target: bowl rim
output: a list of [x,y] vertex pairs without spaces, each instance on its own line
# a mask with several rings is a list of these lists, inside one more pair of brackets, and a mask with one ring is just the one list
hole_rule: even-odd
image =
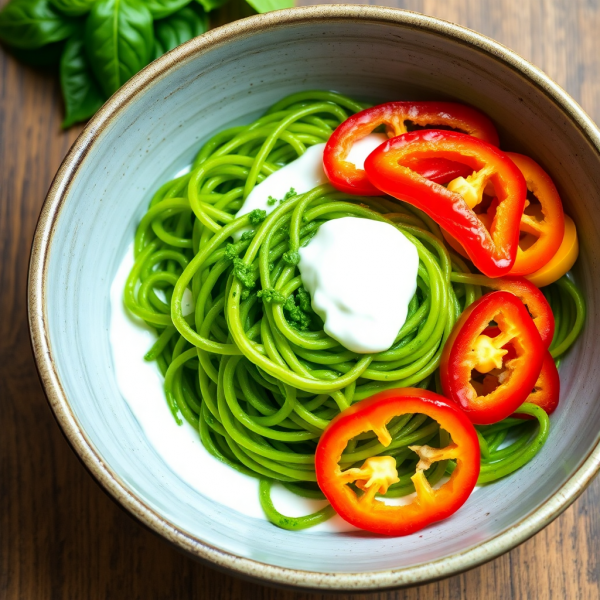
[[266,564],[221,550],[182,530],[145,503],[102,458],[81,426],[71,408],[55,366],[47,325],[46,302],[46,279],[53,234],[60,212],[79,167],[104,129],[118,118],[120,110],[179,65],[230,41],[247,37],[270,29],[312,21],[360,21],[398,25],[405,28],[420,29],[468,46],[491,57],[520,74],[558,105],[594,148],[600,159],[600,132],[587,114],[566,92],[539,69],[501,44],[483,35],[458,25],[419,13],[386,7],[339,4],[297,7],[249,17],[214,29],[182,45],[147,66],[115,93],[89,122],[70,149],[54,179],[41,210],[32,245],[29,268],[27,296],[31,342],[38,373],[52,411],[67,440],[89,472],[109,495],[145,526],[188,554],[221,570],[265,583],[288,587],[321,590],[370,591],[421,584],[453,575],[487,562],[511,549],[532,536],[558,516],[582,493],[600,468],[600,441],[596,443],[569,480],[541,505],[504,532],[467,550],[424,564],[372,572],[328,573],[300,570]]

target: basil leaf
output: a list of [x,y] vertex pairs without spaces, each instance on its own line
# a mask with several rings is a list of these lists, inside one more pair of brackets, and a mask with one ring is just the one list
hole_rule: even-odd
[[83,33],[70,38],[66,45],[60,61],[60,78],[63,97],[65,105],[65,118],[62,125],[65,129],[77,122],[89,119],[103,104],[104,98],[99,87],[94,78],[85,53],[85,43]]
[[197,0],[197,1],[207,13],[219,8],[229,2],[231,0]]
[[154,19],[162,19],[167,17],[178,11],[190,3],[192,0],[145,0],[145,4],[150,11]]
[[38,68],[53,67],[59,63],[65,44],[63,41],[45,45],[42,52],[40,49],[33,49],[11,48],[10,53],[21,62],[30,66]]
[[52,5],[63,13],[70,16],[80,16],[89,12],[94,4],[95,0],[50,0]]
[[0,39],[10,46],[18,48],[31,49],[38,48],[47,44],[64,40],[74,33],[77,27],[76,21],[62,15],[51,6],[48,0],[12,0],[0,12]]
[[85,36],[87,54],[93,71],[105,94],[109,96],[136,73],[148,64],[152,56],[154,45],[153,22],[151,14],[144,4],[137,0],[97,0],[87,18]]
[[281,9],[290,8],[294,6],[294,0],[246,0],[257,12],[262,13]]
[[155,38],[155,59],[181,44],[207,31],[208,27],[208,20],[201,8],[184,7],[185,8],[166,19],[155,22],[154,28]]

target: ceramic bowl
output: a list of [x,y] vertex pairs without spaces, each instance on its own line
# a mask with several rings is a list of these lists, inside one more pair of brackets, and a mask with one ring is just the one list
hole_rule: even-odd
[[[298,8],[253,17],[216,29],[182,46],[148,66],[114,95],[84,130],[60,168],[43,208],[33,247],[29,283],[29,317],[36,360],[51,407],[72,446],[93,475],[116,500],[145,525],[192,556],[239,575],[283,585],[325,589],[366,590],[420,583],[468,569],[511,549],[550,522],[580,494],[599,467],[600,381],[594,345],[600,334],[595,308],[600,305],[600,214],[597,197],[600,186],[600,133],[578,105],[543,73],[496,42],[458,26],[413,13],[383,8],[338,5]],[[562,397],[546,447],[525,467],[505,480],[479,490],[454,517],[407,538],[384,538],[363,534],[324,534],[289,532],[221,507],[193,490],[174,475],[151,447],[116,386],[108,338],[109,286],[153,190],[188,163],[206,138],[234,120],[248,120],[285,95],[304,89],[334,89],[363,100],[450,99],[469,103],[491,115],[499,130],[504,147],[531,155],[551,172],[580,233],[581,255],[575,271],[590,309],[583,335],[561,365]]]

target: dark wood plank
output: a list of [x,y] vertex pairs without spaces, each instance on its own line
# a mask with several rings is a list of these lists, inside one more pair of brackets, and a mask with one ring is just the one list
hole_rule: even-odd
[[[26,274],[30,243],[40,207],[54,173],[78,130],[60,131],[61,108],[56,77],[27,69],[0,50],[0,552],[0,597],[9,600],[133,598],[184,598],[274,600],[324,600],[333,596],[282,591],[246,583],[195,563],[137,525],[97,487],[76,459],[52,419],[37,379],[28,340],[25,303]],[[403,591],[357,596],[369,600],[563,599],[592,600],[600,599],[600,520],[597,507],[600,501],[600,481],[596,481],[575,505],[540,534],[503,557],[470,572],[434,584]],[[498,39],[542,68],[580,102],[593,118],[600,120],[600,3],[596,0],[497,0],[492,3],[479,0],[388,0],[387,4],[422,12],[456,22]]]

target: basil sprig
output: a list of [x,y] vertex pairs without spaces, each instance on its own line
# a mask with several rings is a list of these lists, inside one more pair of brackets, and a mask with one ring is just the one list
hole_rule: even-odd
[[85,25],[85,44],[88,58],[93,71],[107,97],[116,91],[119,87],[150,62],[154,48],[153,20],[150,11],[140,0],[97,0],[93,6]]
[[94,4],[95,0],[50,0],[50,3],[58,10],[66,15],[73,16],[80,16],[89,12]]
[[208,20],[204,11],[198,6],[191,5],[186,7],[166,18],[155,22],[154,27],[154,33],[155,41],[153,58],[157,58],[181,44],[205,32],[208,28]]
[[[208,13],[232,0],[10,0],[0,12],[0,41],[11,48],[16,58],[30,65],[47,67],[58,63],[65,110],[64,128],[89,119],[110,95],[151,61],[208,29]],[[294,6],[294,0],[245,0],[257,13]],[[232,18],[228,11],[225,18]],[[223,15],[217,21],[223,23]]]
[[145,4],[151,13],[154,19],[163,19],[179,11],[189,4],[190,4],[190,0],[145,0]]
[[50,4],[49,0],[14,0],[6,5],[0,13],[0,39],[15,48],[28,49],[37,49],[51,43],[63,40],[74,34],[77,29],[77,22],[68,16],[63,15]]
[[100,88],[93,76],[85,51],[85,42],[84,37],[82,33],[69,39],[66,45],[60,61],[60,77],[65,107],[65,118],[62,126],[66,128],[77,122],[89,119],[104,103],[104,97]]

